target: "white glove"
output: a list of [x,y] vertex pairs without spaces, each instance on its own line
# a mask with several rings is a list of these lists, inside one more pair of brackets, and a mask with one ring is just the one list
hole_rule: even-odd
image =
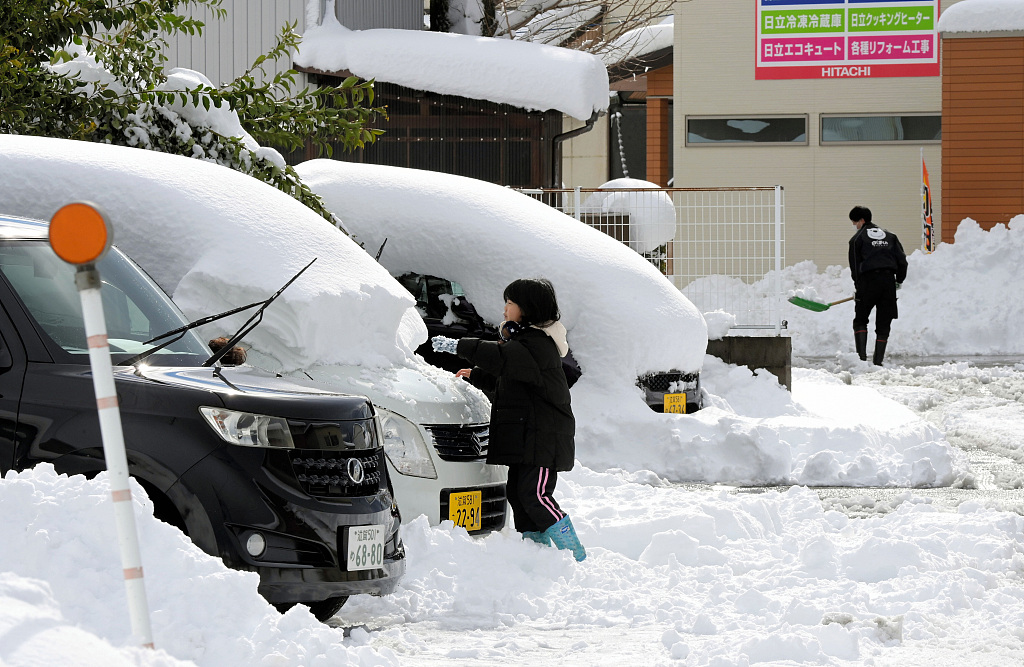
[[457,354],[457,348],[458,340],[442,336],[434,336],[431,340],[432,347],[435,352],[444,352],[453,354]]

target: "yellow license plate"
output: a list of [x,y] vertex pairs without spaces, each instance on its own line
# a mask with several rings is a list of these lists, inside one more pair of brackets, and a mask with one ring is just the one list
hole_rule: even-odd
[[451,493],[449,497],[449,518],[455,525],[464,527],[468,531],[481,530],[482,498],[482,491],[478,491]]
[[664,397],[664,413],[686,413],[686,393],[675,393],[673,394],[666,394]]

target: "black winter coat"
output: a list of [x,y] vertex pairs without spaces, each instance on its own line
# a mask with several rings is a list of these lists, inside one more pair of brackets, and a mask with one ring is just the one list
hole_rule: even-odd
[[871,223],[865,223],[849,241],[849,264],[855,286],[864,275],[872,271],[885,270],[894,273],[896,283],[901,283],[905,281],[908,265],[905,253],[896,235]]
[[569,389],[555,342],[544,332],[534,328],[528,328],[506,343],[465,337],[458,342],[458,355],[473,364],[469,380],[476,387],[493,393],[487,463],[505,465],[530,465],[565,471],[573,469],[575,454],[574,438],[575,422],[571,409]]

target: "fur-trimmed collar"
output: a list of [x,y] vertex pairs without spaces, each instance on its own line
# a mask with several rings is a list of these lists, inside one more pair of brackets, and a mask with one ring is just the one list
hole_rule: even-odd
[[555,343],[560,356],[565,357],[569,350],[567,339],[567,332],[564,326],[561,322],[556,320],[542,325],[532,325],[532,327],[541,331],[548,335]]

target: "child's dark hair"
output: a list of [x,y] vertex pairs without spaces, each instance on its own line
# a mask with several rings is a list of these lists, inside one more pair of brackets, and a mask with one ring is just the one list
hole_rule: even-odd
[[511,301],[519,307],[522,314],[522,323],[526,326],[551,322],[560,319],[560,314],[554,289],[550,281],[543,279],[518,279],[509,284],[504,290],[503,297],[506,301]]
[[866,223],[871,223],[872,219],[872,212],[866,207],[860,206],[856,206],[849,212],[849,217],[851,221],[856,222],[863,219]]

